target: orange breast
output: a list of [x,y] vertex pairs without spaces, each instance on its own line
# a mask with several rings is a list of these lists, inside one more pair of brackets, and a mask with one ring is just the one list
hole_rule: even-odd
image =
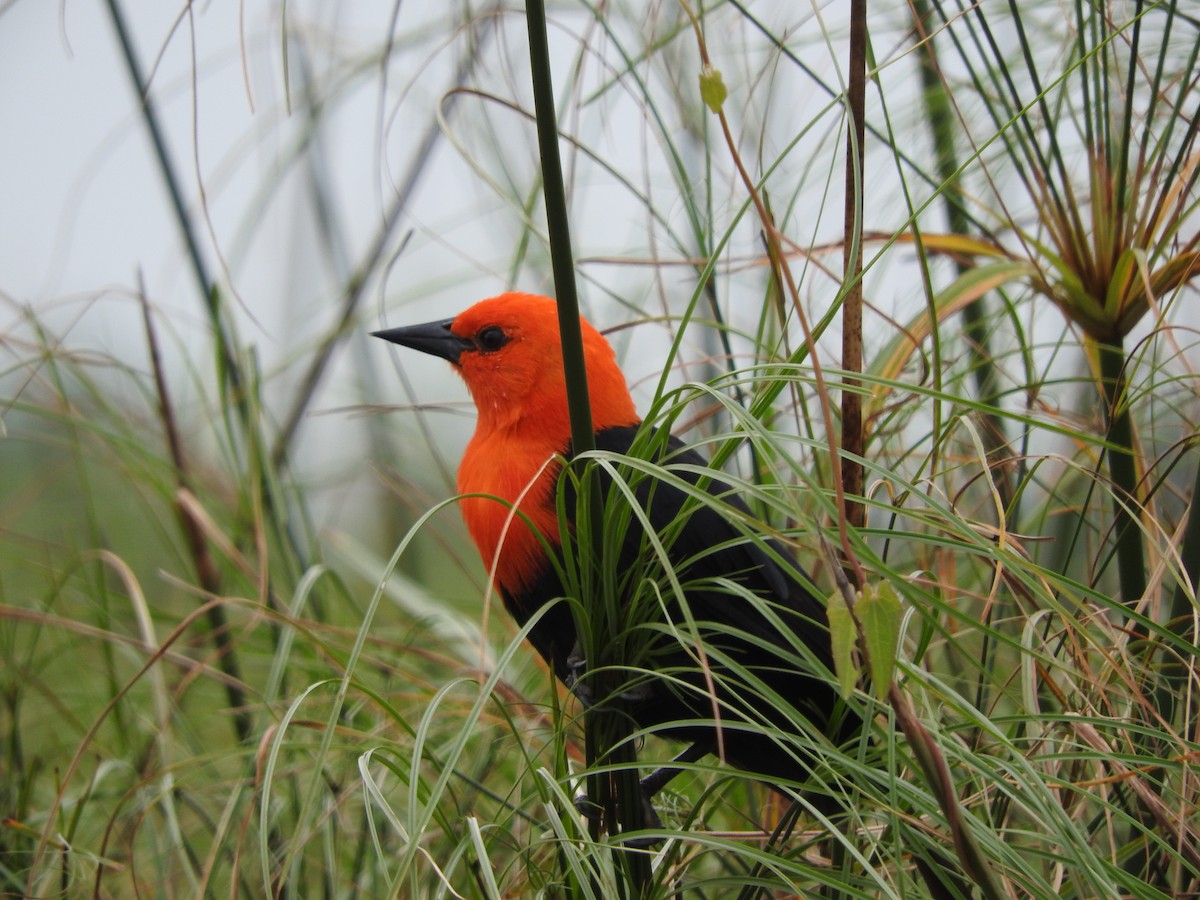
[[458,491],[464,494],[486,494],[491,496],[470,498],[461,501],[461,510],[468,529],[485,565],[489,570],[495,565],[496,580],[505,593],[511,596],[528,587],[546,563],[544,550],[536,534],[522,518],[512,513],[514,504],[553,547],[559,544],[557,516],[555,506],[555,486],[561,464],[554,457],[566,451],[567,447],[554,447],[544,440],[536,440],[505,430],[494,430],[482,435],[477,432],[467,448],[458,472]]

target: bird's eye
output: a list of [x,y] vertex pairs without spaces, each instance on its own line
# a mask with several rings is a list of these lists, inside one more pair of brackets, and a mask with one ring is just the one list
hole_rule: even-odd
[[482,329],[477,333],[475,341],[479,350],[485,353],[495,352],[508,343],[509,337],[500,326],[492,325]]

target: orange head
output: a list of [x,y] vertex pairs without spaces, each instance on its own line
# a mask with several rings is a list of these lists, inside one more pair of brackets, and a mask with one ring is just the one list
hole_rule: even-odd
[[[496,565],[497,580],[508,596],[526,587],[540,570],[543,554],[535,535],[518,519],[510,521],[510,509],[515,504],[547,539],[556,543],[558,534],[553,490],[558,468],[546,463],[569,450],[571,437],[556,304],[547,297],[511,292],[481,301],[450,320],[375,332],[384,339],[449,360],[464,379],[479,413],[476,429],[459,469],[458,488],[461,493],[491,495],[504,502],[477,498],[462,501],[463,516],[486,566]],[[640,420],[609,342],[585,320],[580,321],[594,429],[634,425]]]

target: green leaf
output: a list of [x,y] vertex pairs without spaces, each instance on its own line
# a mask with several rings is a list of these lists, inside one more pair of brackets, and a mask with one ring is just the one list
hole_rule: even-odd
[[[1027,262],[1004,260],[970,268],[934,297],[934,318],[928,309],[920,309],[874,357],[870,367],[872,373],[884,379],[899,379],[904,367],[938,325],[988,293],[1029,276],[1032,269]],[[938,247],[949,251],[958,251],[974,245],[964,238],[960,241],[939,240]],[[891,386],[877,384],[874,389],[873,408],[882,406],[882,398],[893,391]]]
[[853,617],[840,592],[835,591],[828,599],[827,607],[834,667],[842,696],[847,698],[852,694],[858,679],[858,671],[853,659],[853,653],[857,638]]
[[699,76],[701,98],[713,113],[720,113],[727,95],[727,89],[724,83],[720,70],[716,69],[706,62]]
[[1138,259],[1134,248],[1126,248],[1118,257],[1110,278],[1104,302],[1104,313],[1112,320],[1117,320],[1126,304],[1131,290],[1135,287],[1135,280],[1138,276],[1137,267]]
[[876,585],[868,585],[861,594],[855,607],[864,632],[864,640],[869,659],[873,689],[877,697],[883,698],[886,694],[894,672],[902,611],[902,604],[893,586],[886,581]]

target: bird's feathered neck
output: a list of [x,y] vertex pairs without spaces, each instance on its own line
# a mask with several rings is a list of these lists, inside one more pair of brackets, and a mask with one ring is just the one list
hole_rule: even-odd
[[[454,331],[466,335],[495,323],[504,329],[508,342],[495,353],[464,353],[458,367],[478,409],[477,427],[465,453],[458,477],[459,493],[489,495],[462,501],[462,513],[486,566],[493,568],[500,588],[510,597],[534,581],[547,563],[541,544],[530,524],[553,546],[559,541],[553,491],[560,467],[553,459],[570,451],[571,431],[556,312],[551,300],[523,295],[510,295],[493,310],[486,302],[470,309],[454,322]],[[638,424],[638,415],[614,352],[602,335],[587,323],[581,321],[591,414],[594,430]],[[515,506],[522,516],[510,514]]]

